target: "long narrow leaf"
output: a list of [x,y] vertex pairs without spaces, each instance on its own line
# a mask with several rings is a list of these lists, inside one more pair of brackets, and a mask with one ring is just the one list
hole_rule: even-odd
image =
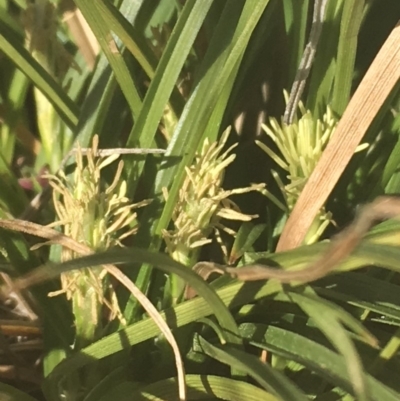
[[246,372],[249,375],[268,391],[272,391],[283,400],[288,401],[307,401],[308,397],[303,393],[288,379],[284,375],[267,364],[263,363],[253,355],[242,352],[227,346],[217,346],[211,344],[200,336],[199,343],[204,353],[221,362]]
[[[261,400],[270,401],[279,401],[275,396],[251,384],[245,382],[217,376],[207,375],[187,375],[186,380],[188,387],[188,400],[204,399],[208,397],[216,398],[231,401],[257,401]],[[114,401],[117,395],[119,400],[124,401],[148,400],[157,401],[177,400],[176,385],[176,379],[167,379],[146,386],[137,390],[135,384],[126,383],[121,385],[120,388],[114,389],[105,397],[102,398],[98,401]]]
[[355,0],[347,0],[344,4],[341,24],[335,75],[331,107],[333,111],[341,115],[345,109],[349,101],[352,84],[356,53],[358,40],[358,36],[362,20],[365,3],[365,1]]
[[293,293],[289,295],[316,323],[321,330],[335,347],[345,358],[347,370],[352,382],[354,390],[360,400],[368,400],[367,390],[365,380],[365,376],[360,358],[348,334],[340,323],[339,319],[332,312],[332,308],[328,308],[314,299],[300,294]]
[[73,130],[78,122],[78,117],[79,111],[77,107],[68,97],[63,90],[45,70],[30,54],[23,46],[21,42],[17,39],[5,24],[0,19],[0,48],[15,64],[33,83],[38,88],[39,88],[48,99],[56,108],[67,125]]
[[113,38],[111,30],[109,26],[111,22],[105,20],[97,8],[96,3],[86,0],[77,0],[76,3],[95,34],[98,41],[112,68],[118,82],[132,111],[133,116],[137,117],[140,113],[142,106],[142,100],[133,77],[123,56],[122,51],[118,46],[117,42]]
[[[345,358],[324,346],[313,341],[298,334],[278,327],[247,323],[240,326],[240,330],[243,336],[250,340],[251,344],[259,346],[284,357],[298,362],[317,373],[330,382],[344,389],[349,392],[352,392],[352,384],[347,374]],[[366,375],[369,391],[374,401],[396,401],[400,395],[395,393],[376,379],[370,375]]]

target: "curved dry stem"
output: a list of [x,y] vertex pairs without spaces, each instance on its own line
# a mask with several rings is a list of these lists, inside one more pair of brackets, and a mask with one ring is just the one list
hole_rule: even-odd
[[[284,270],[275,268],[260,264],[253,264],[239,268],[235,268],[223,266],[210,262],[199,262],[192,268],[206,280],[211,273],[227,274],[242,281],[252,281],[274,279],[284,283],[289,283],[295,281],[305,283],[312,282],[325,276],[329,273],[343,260],[351,254],[351,253],[361,241],[364,235],[370,228],[374,224],[378,221],[394,218],[400,221],[400,198],[388,196],[382,196],[377,198],[371,203],[363,206],[353,223],[334,238],[327,251],[322,254],[317,260],[311,263],[303,269],[299,270]],[[194,295],[193,290],[187,288],[186,296],[190,298]]]
[[[176,363],[179,393],[180,400],[186,400],[186,393],[185,374],[183,362],[178,346],[172,332],[165,321],[155,307],[133,282],[115,266],[111,264],[102,265],[107,272],[113,276],[130,291],[157,325],[173,349]],[[23,220],[16,219],[12,220],[0,219],[0,227],[11,230],[37,236],[51,241],[51,243],[60,245],[82,255],[89,255],[94,253],[90,248],[51,228]],[[14,284],[16,288],[23,289],[52,278],[49,272],[39,268],[15,280]]]

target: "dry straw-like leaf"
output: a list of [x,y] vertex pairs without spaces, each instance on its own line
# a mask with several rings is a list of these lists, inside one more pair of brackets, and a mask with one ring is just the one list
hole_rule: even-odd
[[398,23],[389,36],[371,65],[348,105],[330,141],[322,155],[320,160],[304,188],[285,226],[277,247],[277,251],[282,251],[292,249],[300,245],[305,237],[314,219],[330,194],[350,160],[356,149],[379,110],[400,78],[400,23]]

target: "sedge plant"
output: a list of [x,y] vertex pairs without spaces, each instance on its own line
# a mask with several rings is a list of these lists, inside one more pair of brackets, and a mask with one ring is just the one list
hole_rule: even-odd
[[[247,187],[228,190],[224,190],[222,186],[225,170],[234,160],[235,156],[232,152],[236,145],[224,149],[230,133],[230,127],[222,135],[218,142],[211,142],[206,138],[201,148],[190,167],[186,167],[186,177],[179,193],[178,201],[172,214],[173,229],[162,231],[168,254],[175,260],[190,267],[198,260],[201,248],[212,241],[210,235],[214,233],[225,257],[227,257],[227,251],[221,237],[221,231],[233,236],[237,235],[234,230],[224,225],[223,220],[249,221],[258,216],[241,213],[239,207],[228,197],[235,194],[241,194],[252,191],[263,191],[265,184],[253,184]],[[173,276],[171,280],[171,291],[173,303],[177,302],[182,296],[185,284],[181,279]],[[165,189],[165,197],[168,198],[168,193]]]
[[[97,156],[98,146],[98,136],[94,136],[92,146],[84,157],[79,145],[76,154],[76,168],[71,176],[67,176],[64,172],[60,172],[58,176],[48,176],[53,190],[53,203],[59,220],[51,225],[61,227],[64,234],[98,252],[117,246],[122,246],[121,241],[137,231],[136,216],[134,209],[147,205],[148,201],[132,204],[126,196],[126,181],[121,178],[123,162],[119,162],[112,183],[105,188],[102,178],[102,170],[119,158],[118,154],[105,157]],[[124,324],[124,319],[121,313],[113,286],[103,268],[99,267],[61,274],[62,290],[49,295],[57,295],[64,293],[72,303],[72,308],[75,319],[76,338],[74,348],[78,350],[89,344],[104,335],[105,325],[117,317]],[[67,261],[78,257],[73,251],[63,248],[61,260]]]
[[[227,247],[220,238],[241,224],[233,247],[243,249],[241,264],[263,263],[278,269],[301,270],[329,248],[329,242],[318,242],[329,221],[337,220],[338,230],[350,223],[357,205],[371,202],[376,196],[399,193],[399,114],[398,87],[380,101],[380,111],[367,131],[368,151],[354,156],[344,172],[327,209],[321,209],[302,247],[272,255],[270,251],[281,230],[281,214],[271,217],[271,199],[284,199],[282,210],[288,216],[329,141],[356,90],[388,36],[396,33],[400,4],[397,0],[376,1],[358,0],[241,0],[85,1],[9,0],[0,3],[0,213],[3,220],[23,219],[43,225],[50,224],[96,252],[83,258],[64,250],[58,264],[58,248],[31,250],[32,236],[0,229],[2,290],[6,273],[11,284],[26,282],[35,267],[51,262],[53,278],[62,273],[62,290],[53,282],[41,283],[30,290],[40,314],[40,325],[15,316],[7,298],[1,308],[0,398],[31,401],[143,399],[178,399],[173,354],[159,351],[160,328],[148,314],[105,274],[101,264],[116,263],[161,312],[177,339],[184,366],[188,398],[238,400],[325,400],[398,401],[400,392],[397,378],[399,346],[398,223],[388,221],[366,233],[358,247],[327,276],[308,284],[293,282],[283,285],[274,279],[251,282],[220,280],[218,287],[207,284],[189,268],[201,259],[219,262]],[[320,41],[311,44],[316,57],[309,70],[297,118],[289,127],[281,123],[283,89],[292,87],[310,32],[315,27],[312,9],[326,4],[324,15],[319,15]],[[58,5],[85,19],[101,52],[87,63],[80,44],[86,30],[63,20]],[[126,157],[123,165],[112,158],[98,157],[96,133],[103,148],[164,148],[165,154]],[[87,156],[77,150],[75,171],[68,170],[31,186],[23,185],[27,174],[42,178],[45,170],[54,175],[74,143],[93,148]],[[238,115],[245,117],[237,133],[238,146],[228,150],[226,129]],[[276,117],[265,122],[269,144],[262,153],[254,144],[264,115]],[[377,68],[365,83],[374,90],[388,86]],[[255,192],[268,193],[260,184],[272,169],[281,192],[268,182],[269,199]],[[245,193],[249,203],[244,215],[231,200],[231,195]],[[392,41],[386,65],[398,66],[398,39]],[[48,179],[54,192],[54,203],[41,196]],[[186,283],[199,295],[187,301],[182,295]],[[363,111],[372,110],[376,97],[364,96]],[[152,204],[135,214],[141,199],[152,199]],[[230,164],[236,155],[248,165]],[[221,247],[205,248],[214,237]],[[332,166],[344,149],[333,153]],[[229,184],[233,190],[223,189],[224,177]],[[158,302],[160,293],[167,294],[163,303]],[[345,134],[352,136],[355,126]]]

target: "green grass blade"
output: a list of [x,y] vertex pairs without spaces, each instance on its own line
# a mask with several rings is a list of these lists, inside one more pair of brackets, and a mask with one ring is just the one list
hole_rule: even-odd
[[[385,193],[390,194],[399,192],[398,189],[400,187],[398,184],[398,178],[399,176],[398,167],[400,163],[400,139],[398,139],[397,142],[393,148],[391,153],[386,163],[382,176],[380,187],[385,188]],[[398,114],[395,118],[391,127],[391,131],[395,132],[399,132],[400,126],[400,115]]]
[[[111,142],[111,146],[116,144],[117,135],[110,137],[108,129],[110,125],[115,124],[115,121],[119,119],[120,114],[116,115],[114,113],[112,119],[108,119],[108,112],[115,103],[115,107],[119,106],[119,113],[124,112],[124,107],[113,101],[116,95],[117,83],[115,76],[112,71],[108,61],[105,55],[101,54],[95,68],[90,84],[83,102],[82,109],[77,129],[77,138],[82,147],[89,147],[94,134],[99,134],[102,143],[107,143]],[[132,3],[130,0],[125,0],[121,6],[120,11],[124,17],[135,21],[140,8],[139,2]]]
[[143,69],[149,78],[153,79],[157,65],[157,60],[154,54],[143,38],[127,20],[120,13],[111,2],[101,0],[97,2],[97,7],[103,18],[107,20],[110,28],[118,37],[135,58]]
[[[194,41],[211,5],[214,0],[207,0],[200,2],[194,0],[190,0],[186,2],[181,14],[168,42],[157,68],[156,73],[146,94],[142,112],[135,124],[127,143],[127,147],[136,146],[146,148],[150,147],[154,139],[157,128],[182,68],[193,45]],[[140,174],[143,163],[134,169]],[[135,188],[133,185],[131,191]]]
[[137,117],[140,113],[142,106],[142,101],[133,76],[123,56],[123,52],[119,47],[117,42],[113,38],[110,25],[113,22],[108,20],[106,16],[104,17],[97,7],[97,4],[87,0],[77,0],[76,3],[82,13],[93,31],[112,69],[130,107],[133,116]]
[[341,0],[327,2],[324,24],[322,28],[321,36],[318,45],[315,59],[309,79],[309,87],[306,106],[310,109],[315,116],[322,117],[322,113],[325,112],[325,108],[331,101],[331,94],[335,76],[336,62],[336,50],[338,46],[338,39],[340,35],[340,26],[342,11],[345,1]]
[[292,293],[288,296],[301,307],[315,322],[319,328],[340,353],[345,357],[347,370],[353,385],[354,391],[359,400],[368,400],[365,376],[360,358],[348,334],[343,327],[336,314],[337,305],[335,309],[327,307],[316,299],[296,293]]
[[355,61],[357,50],[358,36],[361,25],[365,3],[363,0],[347,0],[344,4],[342,17],[341,19],[340,34],[336,62],[335,75],[331,106],[333,111],[341,116],[350,99],[354,70]]
[[199,339],[199,344],[205,354],[221,362],[241,370],[245,372],[267,390],[274,393],[283,400],[288,401],[307,401],[308,397],[303,393],[288,379],[280,372],[274,369],[268,364],[261,362],[257,357],[232,348],[228,346],[212,345],[200,336]]
[[58,265],[45,266],[36,270],[35,272],[31,274],[31,279],[35,281],[44,278],[53,278],[62,273],[80,268],[100,265],[105,264],[116,264],[131,263],[132,259],[137,263],[149,263],[170,274],[177,274],[196,290],[196,292],[206,299],[210,304],[220,322],[221,325],[226,331],[227,340],[234,343],[238,343],[238,338],[233,334],[237,332],[237,327],[231,315],[211,287],[193,271],[168,257],[167,255],[154,253],[137,248],[123,249],[111,249],[105,252],[84,257],[65,262]]
[[400,287],[390,282],[375,278],[369,275],[349,272],[344,276],[339,275],[336,279],[336,283],[335,288],[323,288],[324,283],[326,283],[326,279],[321,281],[321,287],[316,288],[317,292],[325,297],[356,306],[361,309],[374,312],[395,324],[400,324]]
[[0,19],[0,48],[15,64],[33,83],[39,89],[40,89],[50,102],[54,105],[64,122],[73,130],[78,122],[78,117],[79,111],[77,107],[65,93],[61,86],[57,84],[54,80],[44,69],[30,54],[23,46],[21,42],[9,29]]
[[218,138],[218,136],[223,128],[222,126],[223,122],[223,118],[227,111],[228,103],[232,94],[232,90],[237,79],[237,76],[240,65],[241,65],[242,57],[236,62],[236,67],[231,70],[229,78],[226,82],[219,96],[218,100],[215,105],[206,128],[203,134],[203,138],[207,138],[211,141],[216,141]]
[[255,225],[250,222],[244,222],[241,226],[237,234],[231,249],[230,258],[230,263],[232,264],[242,256],[245,252],[249,252],[255,242],[266,228],[266,224],[261,224]]
[[[288,330],[270,325],[269,326],[260,324],[245,323],[240,326],[240,330],[243,337],[248,339],[252,345],[258,346],[290,360],[294,360],[320,375],[331,383],[340,387],[349,392],[352,392],[352,384],[348,376],[346,369],[346,363],[344,357],[338,354],[324,346],[310,339]],[[400,394],[396,394],[390,389],[373,377],[367,374],[366,379],[372,400],[377,401],[396,401]]]
[[[350,314],[344,309],[337,305],[323,298],[319,298],[315,293],[311,287],[307,287],[304,291],[311,300],[316,302],[319,306],[332,316],[338,322],[352,331],[352,337],[373,347],[376,348],[378,345],[377,339],[365,328],[361,322]],[[297,302],[293,299],[297,296],[291,297],[290,293],[283,292],[278,294],[274,298],[275,301],[292,302]]]
[[[187,393],[187,400],[208,399],[209,397],[231,401],[257,401],[261,400],[270,401],[280,401],[275,396],[251,384],[245,382],[218,376],[208,375],[186,375]],[[178,399],[176,379],[172,378],[150,384],[137,390],[137,384],[126,382],[108,392],[105,396],[95,401],[112,401],[116,399],[123,401],[150,400],[173,400]],[[87,401],[93,401],[88,399]]]
[[[77,128],[77,139],[82,147],[89,147],[94,134],[98,133],[101,138],[103,131],[103,127],[107,118],[107,114],[106,112],[109,108],[117,85],[115,77],[112,73],[108,62],[105,56],[100,56],[88,90],[82,106],[82,110]],[[97,107],[93,111],[93,103],[97,102]]]
[[[3,4],[1,5],[0,6],[0,20],[8,26],[13,32],[15,34],[22,37],[23,35],[23,30],[14,17],[11,13],[10,10],[10,4]],[[4,3],[6,2],[1,2]]]

